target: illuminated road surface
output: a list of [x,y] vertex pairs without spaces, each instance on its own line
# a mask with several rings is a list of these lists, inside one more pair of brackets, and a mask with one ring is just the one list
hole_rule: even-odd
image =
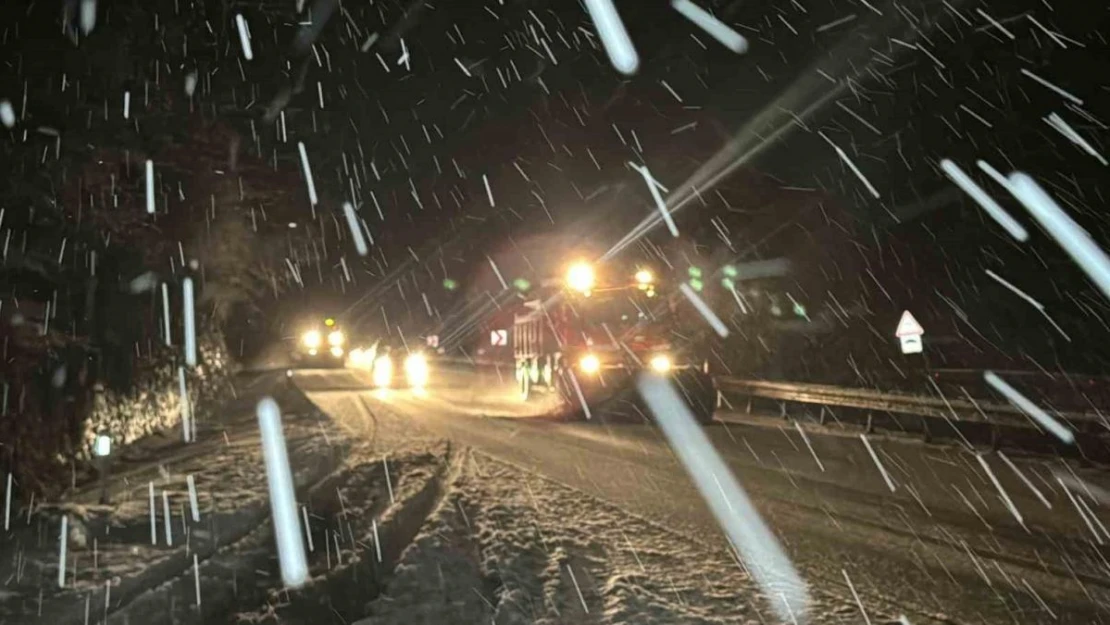
[[[709,435],[816,594],[829,593],[854,601],[846,581],[849,577],[864,604],[889,613],[904,613],[914,624],[947,617],[952,622],[1088,622],[1107,617],[1100,607],[1110,593],[1110,581],[1095,541],[1110,541],[1098,518],[1080,515],[1075,502],[1099,515],[1098,488],[1110,485],[1100,472],[1075,468],[1050,459],[1007,457],[1021,473],[1021,477],[996,453],[984,457],[993,479],[973,453],[910,441],[870,437],[871,454],[856,432],[806,431],[807,440],[789,423],[768,419],[758,425],[731,423],[708,427]],[[717,524],[658,431],[649,425],[630,423],[566,423],[531,417],[543,411],[539,404],[520,404],[512,390],[510,374],[454,374],[447,389],[434,387],[425,392],[368,390],[367,377],[357,371],[296,371],[293,381],[316,405],[351,432],[371,432],[383,446],[422,438],[450,440],[454,446],[467,446],[572,486],[674,530],[680,536],[724,549],[726,544]],[[1078,477],[1091,485],[1089,494],[1079,485],[1069,498],[1055,476],[1058,472],[1065,483]]]

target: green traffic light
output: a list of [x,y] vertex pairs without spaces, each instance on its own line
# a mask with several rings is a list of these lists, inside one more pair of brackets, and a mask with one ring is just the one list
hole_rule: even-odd
[[688,271],[690,278],[702,278],[702,271],[700,268],[691,266]]
[[723,267],[723,273],[729,278],[736,278],[738,275],[738,271],[736,267],[731,265],[727,265]]
[[701,292],[704,286],[702,280],[695,278],[688,281],[692,289],[697,292]]
[[526,291],[530,290],[531,286],[529,281],[523,278],[518,278],[514,280],[513,284],[516,289],[520,291]]
[[456,289],[458,285],[456,281],[447,277],[443,282],[443,287],[448,290],[452,291]]

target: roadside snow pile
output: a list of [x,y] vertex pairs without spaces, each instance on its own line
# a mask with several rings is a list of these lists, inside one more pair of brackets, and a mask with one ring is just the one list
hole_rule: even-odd
[[[12,531],[0,545],[0,578],[6,579],[5,594],[0,597],[0,624],[41,622],[62,625],[88,623],[89,606],[111,622],[176,623],[195,618],[202,599],[206,608],[201,617],[223,618],[235,600],[262,600],[277,576],[266,476],[256,421],[249,413],[223,419],[225,428],[201,428],[197,443],[151,436],[136,445],[147,448],[138,467],[122,462],[111,485],[113,505],[96,505],[97,489],[75,495],[77,500],[63,505],[46,504],[13,517]],[[288,412],[283,415],[284,432],[298,498],[303,499],[342,464],[351,443],[327,420],[314,411],[305,413]],[[59,588],[59,533],[64,515],[67,531],[64,586]],[[209,614],[207,606],[221,611]]]
[[[722,624],[774,622],[768,602],[743,566],[728,553],[719,553],[570,488],[475,452],[465,459],[446,496],[398,564],[383,596],[371,605],[371,616],[354,625],[379,625],[435,623],[495,623],[499,625],[619,623],[656,624]],[[859,623],[862,617],[854,605],[814,597],[808,623]]]
[[[127,393],[97,392],[90,413],[84,423],[82,441],[77,451],[79,459],[89,459],[97,434],[105,431],[110,434],[116,446],[126,445],[152,433],[174,426],[180,422],[182,411],[178,369],[168,363],[151,371],[135,384],[135,390]],[[227,379],[230,374],[230,361],[220,337],[207,336],[198,342],[200,365],[186,372],[186,386],[190,407],[219,401],[229,387]]]

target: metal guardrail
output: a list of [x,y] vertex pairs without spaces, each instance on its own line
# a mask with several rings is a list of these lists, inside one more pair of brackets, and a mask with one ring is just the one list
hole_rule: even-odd
[[[849,408],[878,412],[948,419],[957,422],[971,422],[1011,427],[1032,428],[1037,426],[1021,410],[1009,404],[985,400],[923,396],[866,389],[841,387],[817,384],[748,380],[718,375],[716,382],[720,391],[725,393],[790,402]],[[1080,431],[1106,431],[1110,426],[1104,416],[1095,413],[1079,412],[1064,412],[1048,410],[1049,414],[1070,424]]]

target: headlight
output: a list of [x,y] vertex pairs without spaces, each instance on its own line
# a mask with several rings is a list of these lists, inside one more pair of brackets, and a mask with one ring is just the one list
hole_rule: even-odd
[[406,359],[404,363],[406,378],[410,386],[416,388],[422,388],[426,386],[429,378],[429,369],[427,360],[423,354],[411,354]]
[[341,346],[344,342],[345,338],[342,332],[338,330],[334,330],[329,333],[327,339],[329,345],[334,346]]
[[321,344],[322,340],[321,333],[317,330],[311,330],[304,333],[302,337],[302,342],[304,346],[310,349],[318,348]]
[[580,262],[571,266],[567,273],[566,282],[567,286],[571,289],[585,294],[590,292],[593,288],[595,284],[595,274],[593,269],[588,263]]
[[670,371],[673,365],[670,357],[664,354],[657,354],[652,356],[649,362],[649,365],[652,370],[658,373],[666,373]]
[[393,364],[390,356],[383,356],[376,359],[373,364],[372,373],[372,379],[373,385],[380,388],[384,388],[391,385],[393,373]]
[[583,373],[592,374],[597,373],[601,367],[600,359],[595,354],[587,354],[580,359],[579,366]]

